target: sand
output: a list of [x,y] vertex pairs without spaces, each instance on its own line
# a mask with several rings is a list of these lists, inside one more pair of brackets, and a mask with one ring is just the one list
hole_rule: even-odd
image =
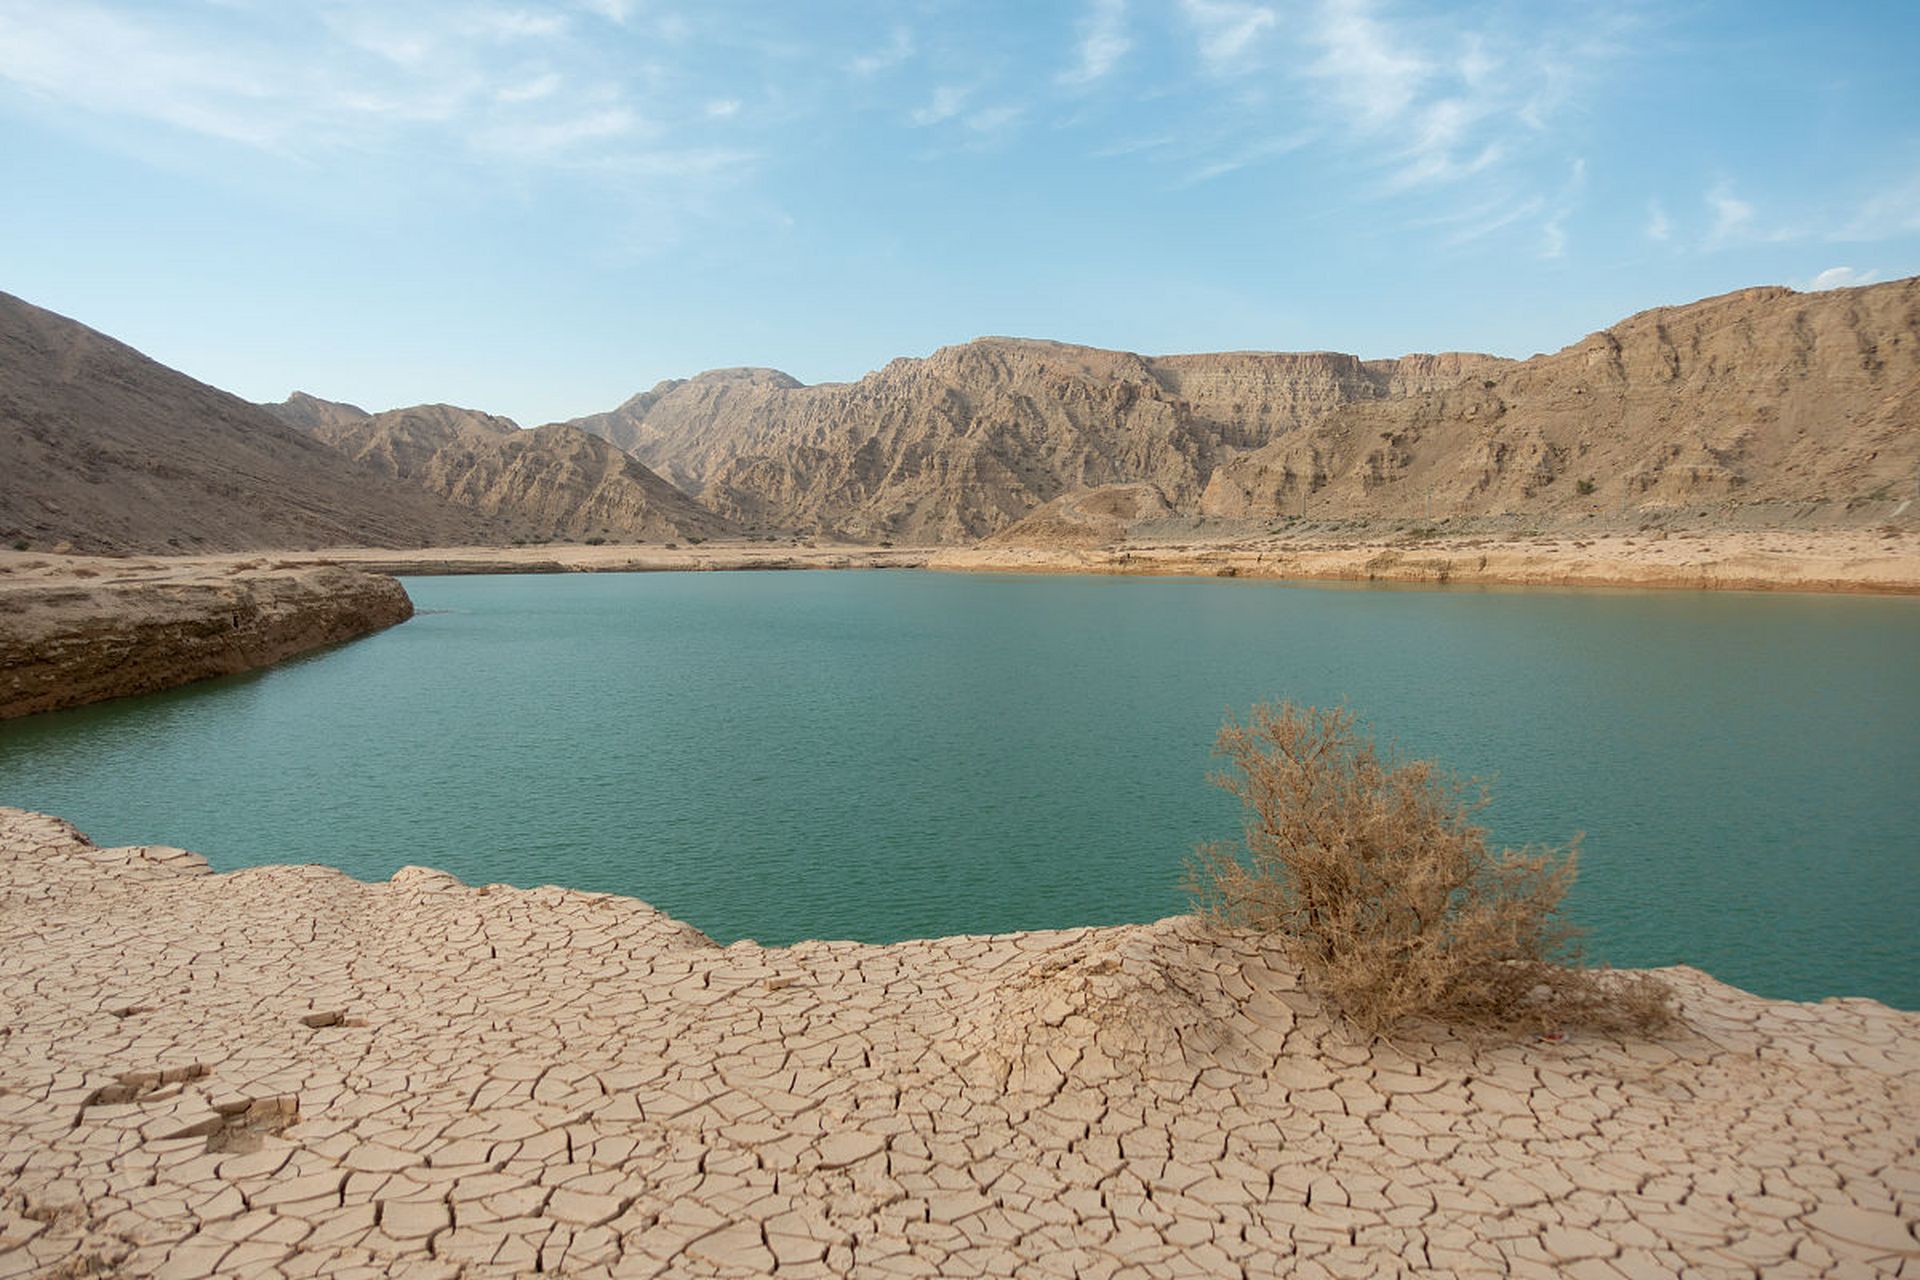
[[1477,1047],[1434,1028],[1368,1045],[1331,1024],[1269,943],[1251,935],[1209,939],[1184,917],[1149,925],[898,943],[720,947],[636,900],[550,888],[471,887],[419,867],[369,885],[320,867],[263,867],[216,876],[194,855],[163,848],[96,849],[58,820],[0,809],[0,1275],[469,1276],[1130,1276],[1485,1274],[1582,1277],[1896,1275],[1920,1268],[1920,1017],[1859,999],[1812,1005],[1759,1000],[1688,969],[1671,970],[1685,1025],[1655,1042],[1591,1036]]
[[966,547],[886,548],[734,542],[679,547],[554,545],[516,548],[448,548],[417,552],[340,550],[303,557],[395,573],[613,571],[922,567],[958,571],[1077,572],[1238,576],[1293,580],[1861,592],[1920,594],[1920,531],[1838,531],[1614,533],[1590,535],[1412,537],[1391,532],[1344,533],[1321,529],[1259,538],[1140,541],[1098,548],[1022,547],[990,543]]

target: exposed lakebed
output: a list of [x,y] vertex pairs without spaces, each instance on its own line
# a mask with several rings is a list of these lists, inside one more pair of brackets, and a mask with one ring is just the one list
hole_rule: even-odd
[[316,860],[376,880],[411,862],[444,868],[472,882],[552,883],[636,895],[722,939],[897,938],[1145,920],[1181,910],[1180,863],[1192,844],[1237,832],[1235,804],[1205,783],[1220,718],[1266,696],[1348,704],[1405,752],[1498,780],[1486,822],[1508,844],[1587,834],[1572,907],[1596,955],[1623,966],[1686,962],[1766,996],[1865,995],[1920,1008],[1920,849],[1912,798],[1920,788],[1920,600],[1716,593],[1307,587],[1205,580],[873,572],[524,576],[408,579],[420,615],[399,628],[270,671],[0,726],[0,802],[67,816],[100,843],[173,843],[205,853],[217,867]]

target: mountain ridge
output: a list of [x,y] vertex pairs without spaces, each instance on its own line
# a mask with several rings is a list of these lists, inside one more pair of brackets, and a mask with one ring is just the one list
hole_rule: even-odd
[[197,381],[79,322],[0,292],[0,539],[33,545],[105,552],[217,551],[361,545],[411,547],[491,539],[489,522],[367,471],[239,397]]

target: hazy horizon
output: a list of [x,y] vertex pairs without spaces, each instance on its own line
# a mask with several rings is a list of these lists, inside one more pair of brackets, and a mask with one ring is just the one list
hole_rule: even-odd
[[260,402],[299,390],[373,409],[444,400],[538,424],[605,410],[660,381],[718,367],[773,366],[807,383],[852,381],[895,358],[1000,333],[1153,354],[1234,350],[1336,350],[1375,359],[1421,351],[1552,352],[1634,312],[1763,284],[1819,289],[1920,273],[1920,9],[1862,5],[1837,16],[1790,4],[1639,5],[1544,13],[1498,0],[1430,6],[1349,0],[1086,0],[1067,6],[844,3],[803,13],[748,4],[565,0],[390,7],[359,0],[300,6],[212,0],[157,9],[128,0],[0,1],[0,106],[14,191],[0,211],[0,288],[102,330],[195,377]]

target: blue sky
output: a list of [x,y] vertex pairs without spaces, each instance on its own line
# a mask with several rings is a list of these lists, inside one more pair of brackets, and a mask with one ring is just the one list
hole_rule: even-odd
[[150,0],[0,0],[0,288],[85,321],[197,377],[258,400],[299,388],[374,408],[443,399],[539,422],[603,409],[658,380],[721,365],[772,364],[808,381],[851,379],[889,359],[992,332],[1152,351],[1327,348],[1377,356],[1436,349],[1551,351],[1634,311],[1763,282],[1813,287],[1920,273],[1920,5],[1719,0],[1418,4],[1381,0],[918,0],[779,3],[736,0]]

